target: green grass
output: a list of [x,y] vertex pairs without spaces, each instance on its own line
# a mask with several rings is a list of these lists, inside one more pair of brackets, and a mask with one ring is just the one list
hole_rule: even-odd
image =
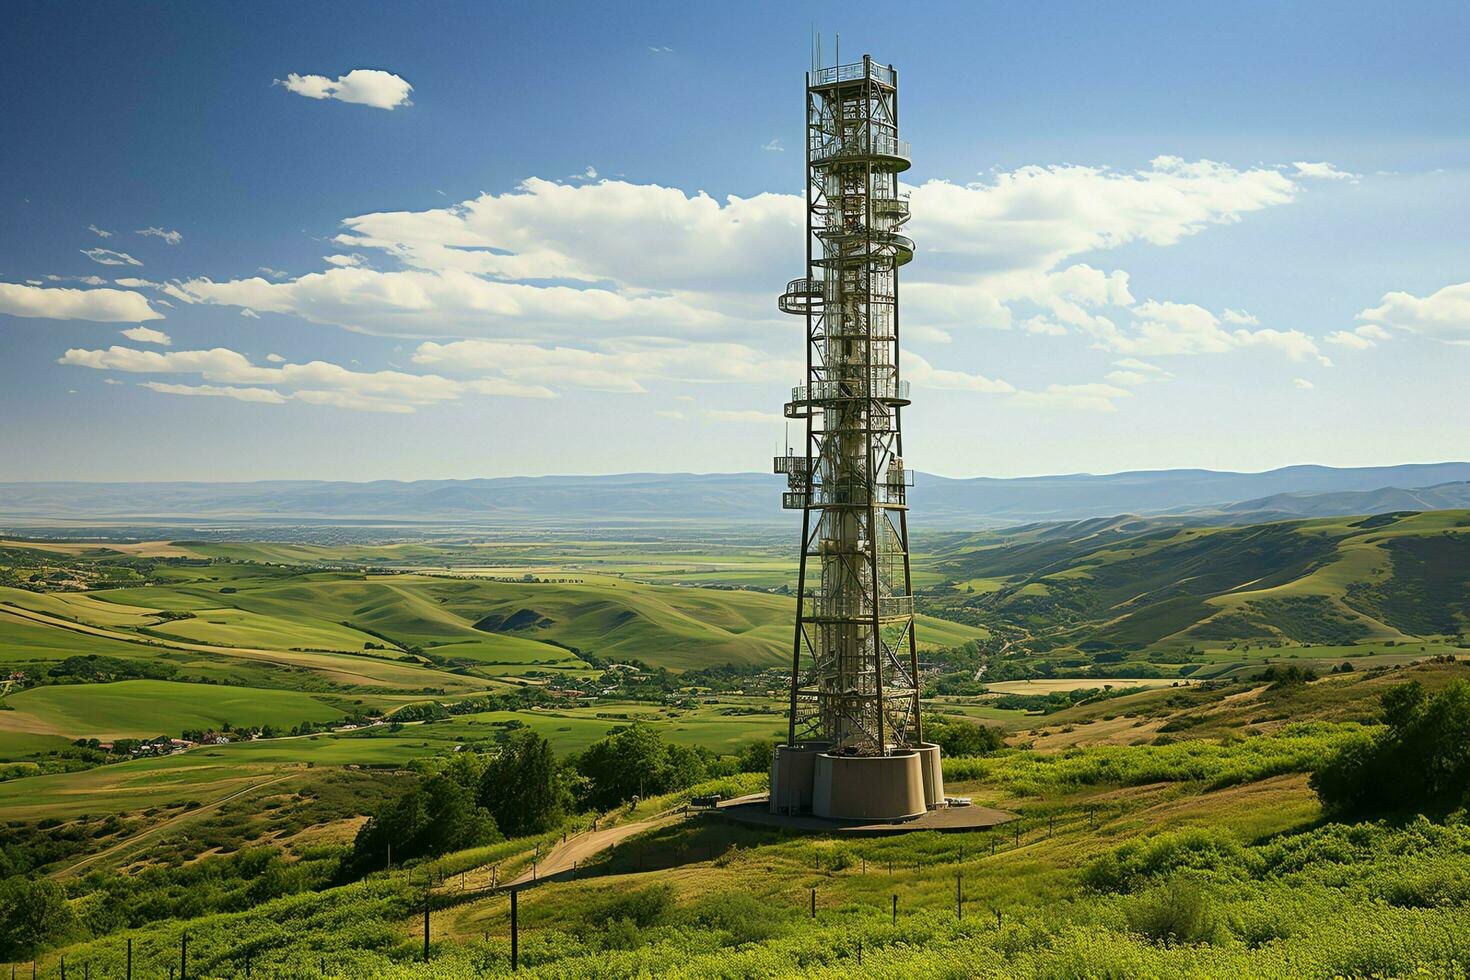
[[344,717],[340,707],[313,695],[300,692],[146,680],[131,680],[112,683],[61,685],[34,688],[9,696],[6,700],[12,710],[0,713],[0,728],[76,738],[93,737],[105,740],[166,734],[174,736],[186,729],[213,729],[225,722],[239,726],[291,727],[303,721],[324,722]]

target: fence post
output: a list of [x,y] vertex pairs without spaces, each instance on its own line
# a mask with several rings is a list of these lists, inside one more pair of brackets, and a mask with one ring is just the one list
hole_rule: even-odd
[[811,890],[811,917],[816,918],[816,889],[814,886]]
[[187,933],[181,933],[180,965],[179,970],[179,980],[187,980]]
[[1000,909],[996,907],[995,911],[996,923],[997,930],[1001,927],[1002,919],[1002,914]]
[[60,972],[61,980],[65,980],[66,976],[66,963],[64,954],[62,954],[60,958]]
[[430,959],[430,893],[426,890],[424,901],[423,913],[424,929],[424,938],[423,959],[426,964]]
[[963,914],[962,903],[962,876],[957,873],[956,878],[956,909],[957,919],[962,919]]
[[511,959],[511,967],[512,971],[518,970],[518,911],[517,904],[518,890],[512,889],[510,896]]
[[892,897],[892,923],[896,926],[897,909],[898,901],[898,897],[895,893]]
[[127,940],[126,957],[126,971],[125,980],[132,980],[132,964],[133,942],[130,936]]

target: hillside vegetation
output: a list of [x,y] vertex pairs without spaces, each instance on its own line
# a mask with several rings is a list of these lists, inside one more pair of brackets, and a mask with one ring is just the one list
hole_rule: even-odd
[[947,613],[1010,631],[1030,652],[1107,663],[1189,652],[1194,662],[1207,662],[1209,652],[1237,648],[1343,647],[1384,652],[1402,644],[1458,642],[1470,625],[1470,511],[1444,511],[1284,522],[1233,528],[1183,527],[1130,517],[1023,528],[1002,534],[944,539],[934,560],[953,586],[930,593]]

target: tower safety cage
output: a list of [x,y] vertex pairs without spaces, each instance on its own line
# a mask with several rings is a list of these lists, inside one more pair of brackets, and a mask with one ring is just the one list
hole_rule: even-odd
[[[802,511],[801,552],[789,703],[788,755],[804,747],[834,758],[876,758],[913,754],[922,744],[917,649],[907,521],[908,490],[914,481],[902,458],[901,410],[910,403],[908,383],[901,379],[899,361],[899,269],[912,259],[915,245],[902,231],[909,218],[909,198],[899,190],[899,175],[910,167],[910,145],[899,138],[897,71],[866,56],[860,62],[819,69],[806,76],[806,274],[788,283],[777,307],[805,321],[806,377],[785,405],[785,417],[803,423],[804,442],[775,459],[775,471],[788,477],[783,506]],[[774,783],[772,809],[799,809],[810,803],[780,805]]]

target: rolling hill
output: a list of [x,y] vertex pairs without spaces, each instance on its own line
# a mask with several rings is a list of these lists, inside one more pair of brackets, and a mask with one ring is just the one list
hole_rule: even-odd
[[1030,526],[998,534],[956,537],[943,544],[937,566],[959,585],[957,608],[995,627],[1005,624],[1027,635],[1034,650],[1065,648],[1090,654],[1243,644],[1349,645],[1375,641],[1391,646],[1424,638],[1453,638],[1470,629],[1470,511],[1440,511],[1269,523],[1242,527],[1182,527],[1170,522],[1131,518]]
[[[131,522],[190,528],[225,521],[249,525],[380,523],[500,527],[687,525],[734,526],[778,526],[790,524],[791,514],[780,509],[780,480],[757,472],[722,474],[632,474],[395,482],[270,481],[247,483],[0,483],[0,522],[31,525],[53,522]],[[1403,494],[1434,492],[1412,507],[1423,510],[1433,497],[1451,506],[1464,500],[1464,489],[1444,489],[1447,483],[1470,481],[1470,463],[1453,463],[1355,468],[1293,466],[1260,473],[1176,470],[1029,477],[954,479],[921,473],[911,497],[916,528],[970,528],[1115,515],[1209,513],[1223,522],[1248,523],[1280,506],[1312,507],[1311,516],[1378,511],[1377,493],[1387,509],[1406,509]]]

